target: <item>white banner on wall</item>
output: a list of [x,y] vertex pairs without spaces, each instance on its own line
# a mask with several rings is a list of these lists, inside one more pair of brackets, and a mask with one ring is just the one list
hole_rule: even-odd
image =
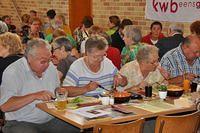
[[148,19],[161,21],[178,22],[191,22],[200,19],[200,0],[146,0],[146,6],[145,13],[145,17]]

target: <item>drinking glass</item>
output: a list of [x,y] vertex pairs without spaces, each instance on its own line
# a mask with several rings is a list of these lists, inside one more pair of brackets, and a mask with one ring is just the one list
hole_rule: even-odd
[[59,110],[63,110],[67,108],[67,100],[68,92],[66,91],[64,91],[60,89],[56,89],[55,93],[56,97],[56,108]]
[[148,97],[152,97],[152,86],[146,86],[145,89],[145,96]]

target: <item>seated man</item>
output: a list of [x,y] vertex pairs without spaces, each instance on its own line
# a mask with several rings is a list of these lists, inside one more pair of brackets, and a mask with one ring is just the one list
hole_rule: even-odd
[[168,37],[165,37],[161,39],[156,43],[156,47],[158,47],[159,51],[159,58],[161,59],[165,53],[166,53],[172,49],[178,47],[180,43],[184,40],[183,33],[183,26],[179,24],[173,23],[175,24],[171,24],[168,29]]
[[[196,77],[200,75],[200,68],[199,70],[200,62],[200,38],[196,35],[190,35],[186,37],[183,42],[180,46],[166,53],[163,57],[160,62],[162,67],[169,73],[171,78],[169,79],[169,83],[174,84],[181,86],[183,85],[183,82],[184,78],[185,78],[191,81],[195,79]],[[199,80],[199,79],[200,78],[196,79]]]
[[[157,65],[159,65],[158,58],[158,50],[155,46],[149,45],[143,45],[139,50],[135,60],[128,63],[123,66],[120,70],[120,72],[122,75],[127,77],[128,82],[127,86],[124,87],[124,89],[130,90],[134,90],[143,89],[148,85],[152,85],[158,82],[161,83],[163,82],[166,76],[163,72],[165,71],[160,67]],[[161,73],[162,71],[162,75]]]
[[86,41],[85,50],[86,48],[86,56],[83,57],[78,59],[71,65],[69,70],[64,80],[63,84],[64,88],[68,91],[70,96],[75,96],[84,94],[87,95],[97,95],[104,91],[104,90],[100,89],[103,87],[98,88],[100,84],[101,85],[108,90],[112,90],[113,85],[116,86],[120,85],[123,86],[127,84],[127,81],[125,77],[117,75],[117,69],[109,59],[105,57],[107,48],[106,39],[100,36],[93,36]]
[[48,45],[44,40],[38,39],[34,39],[28,43],[25,53],[25,57],[18,60],[6,68],[3,74],[2,82],[0,92],[1,96],[0,103],[0,108],[5,114],[6,123],[3,129],[3,133],[42,133],[46,132],[51,133],[77,132],[78,130],[70,125],[66,123],[54,118],[46,113],[35,107],[35,103],[36,104],[43,101],[49,101],[53,96],[54,91],[56,87],[60,84],[56,69],[50,61],[51,53]]

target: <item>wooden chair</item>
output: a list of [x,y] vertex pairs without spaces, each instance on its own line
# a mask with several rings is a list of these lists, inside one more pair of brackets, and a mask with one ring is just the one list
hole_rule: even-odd
[[2,133],[2,128],[4,125],[5,119],[4,118],[4,114],[0,109],[0,133]]
[[120,124],[97,124],[94,128],[93,133],[142,133],[143,129],[144,120],[143,118],[132,122]]
[[198,111],[191,114],[184,115],[178,116],[158,116],[156,120],[155,133],[197,133],[198,128],[200,123],[200,111]]

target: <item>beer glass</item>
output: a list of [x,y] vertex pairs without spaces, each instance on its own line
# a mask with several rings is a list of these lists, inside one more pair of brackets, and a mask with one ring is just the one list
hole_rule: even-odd
[[59,110],[65,110],[67,107],[67,98],[68,92],[61,89],[56,89],[55,93],[56,97],[56,108]]

